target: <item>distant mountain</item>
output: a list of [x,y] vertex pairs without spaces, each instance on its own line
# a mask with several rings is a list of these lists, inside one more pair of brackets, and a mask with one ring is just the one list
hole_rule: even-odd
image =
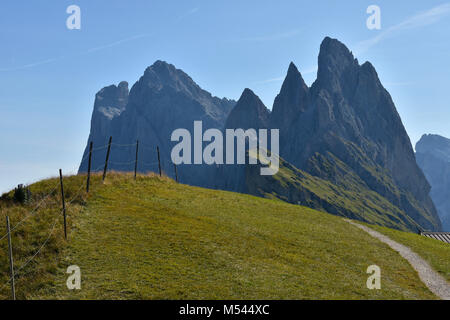
[[[311,87],[307,86],[295,65],[291,63],[279,94],[276,98],[271,113],[250,89],[245,89],[238,102],[214,97],[202,89],[182,71],[160,60],[150,67],[128,93],[124,84],[103,89],[96,96],[89,140],[100,146],[105,145],[110,134],[117,145],[112,151],[110,169],[131,171],[134,165],[126,162],[133,159],[135,150],[132,144],[138,139],[144,144],[142,157],[147,162],[156,161],[155,146],[160,146],[164,169],[168,175],[173,176],[169,161],[172,145],[170,135],[175,128],[185,128],[193,132],[193,120],[203,120],[203,129],[275,128],[280,130],[280,154],[282,161],[279,173],[274,176],[260,176],[255,166],[241,165],[182,165],[179,170],[180,179],[183,183],[277,198],[290,202],[303,204],[335,214],[357,218],[361,220],[402,229],[417,230],[441,230],[441,223],[429,194],[430,186],[416,163],[411,143],[389,94],[382,85],[373,66],[368,61],[361,66],[349,50],[339,41],[326,37],[322,43],[319,54],[317,79]],[[96,153],[94,168],[104,162],[105,150],[101,149]],[[158,171],[154,163],[139,166],[139,171]],[[79,172],[87,171],[87,146]]]
[[422,169],[431,185],[431,192],[430,194],[437,208],[438,213],[442,221],[444,231],[450,232],[450,148],[450,140],[439,135],[425,134],[421,138],[416,145],[416,159],[418,164]]

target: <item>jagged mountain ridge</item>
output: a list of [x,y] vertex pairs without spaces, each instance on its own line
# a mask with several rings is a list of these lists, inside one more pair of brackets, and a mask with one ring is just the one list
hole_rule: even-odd
[[[346,46],[337,40],[326,37],[322,43],[319,54],[317,79],[309,89],[306,85],[296,67],[290,66],[281,90],[275,101],[273,108],[271,126],[280,128],[280,155],[294,166],[311,174],[330,181],[344,188],[352,189],[355,183],[378,193],[410,216],[420,225],[426,229],[440,229],[440,221],[429,195],[430,187],[424,175],[417,165],[411,143],[390,95],[382,85],[374,67],[368,62],[360,65]],[[280,113],[285,114],[287,123],[280,124]],[[354,176],[358,178],[349,182],[347,176]],[[344,166],[334,165],[337,158]]]
[[[113,136],[113,144],[109,166],[111,170],[128,171],[134,170],[134,166],[130,160],[135,158],[135,149],[134,144],[138,139],[141,147],[139,153],[143,161],[138,168],[140,172],[157,171],[158,167],[156,163],[157,159],[156,146],[160,148],[163,170],[167,173],[173,174],[173,168],[169,165],[170,151],[174,143],[170,142],[171,134],[175,129],[184,128],[192,130],[194,120],[202,120],[204,129],[222,127],[229,113],[236,102],[225,98],[221,99],[214,97],[208,92],[200,88],[186,73],[163,61],[157,61],[146,69],[143,75],[132,87],[128,95],[124,93],[125,81],[117,86],[109,86],[99,91],[96,96],[91,124],[91,130],[88,141],[94,141],[94,146],[103,146],[108,143],[109,136]],[[203,166],[184,166],[180,171],[180,179],[195,185],[209,186],[210,178],[203,173],[214,169],[205,165]],[[101,167],[106,155],[106,149],[101,149],[94,153],[92,168]],[[88,147],[87,145],[80,165],[79,172],[87,172],[87,163]],[[107,107],[120,111],[109,116],[101,111]],[[127,103],[123,104],[121,99],[126,99]],[[124,92],[119,96],[118,91]]]
[[[312,192],[321,196],[321,201],[310,201],[309,206],[337,214],[357,217],[361,220],[417,231],[417,229],[438,230],[441,226],[433,204],[429,196],[429,185],[417,165],[409,138],[388,92],[383,88],[372,65],[367,62],[361,66],[344,45],[335,39],[325,38],[320,49],[318,75],[313,85],[309,88],[294,64],[290,64],[286,78],[270,112],[250,89],[245,89],[237,104],[232,100],[214,98],[195,84],[185,73],[166,63],[159,61],[147,69],[142,77],[131,89],[124,109],[110,120],[103,115],[102,121],[109,121],[109,133],[96,129],[102,127],[93,118],[102,116],[94,111],[90,138],[105,144],[111,133],[119,143],[129,144],[138,139],[151,146],[159,145],[164,159],[169,160],[171,147],[170,134],[176,128],[187,128],[192,132],[193,120],[203,120],[203,129],[212,128],[280,128],[280,156],[284,158],[285,167],[293,167],[291,176],[302,177],[306,184],[311,176],[330,193]],[[305,196],[305,186],[298,185],[298,177],[293,184],[283,182],[285,195],[275,182],[280,176],[264,179],[253,176],[256,170],[244,165],[227,166],[185,165],[179,171],[181,181],[188,184],[267,196],[274,196],[293,203]],[[129,151],[113,150],[111,169],[130,171],[131,165],[115,165],[114,162],[126,161],[134,158],[134,149],[130,147]],[[371,205],[363,199],[358,199],[358,206],[339,205],[335,199],[351,201],[358,189],[372,198],[376,193],[377,205]],[[147,150],[143,157],[147,159],[156,159],[155,151]],[[376,218],[364,219],[364,210],[371,211]],[[156,171],[157,167],[139,167],[140,171]],[[86,160],[80,165],[80,172],[86,171]],[[100,165],[104,160],[104,150],[98,157]],[[296,186],[297,192],[304,195],[293,195],[292,186]],[[390,222],[386,222],[383,215],[390,217]],[[169,167],[166,173],[173,176]],[[273,193],[268,192],[272,187]]]
[[[409,229],[417,231],[417,229],[437,230],[442,227],[433,203],[429,195],[430,187],[424,175],[416,163],[414,153],[408,136],[393,102],[389,94],[382,85],[374,68],[369,62],[360,65],[349,50],[341,43],[335,39],[325,38],[321,46],[318,61],[318,78],[309,89],[298,70],[291,62],[281,89],[275,100],[272,113],[262,107],[258,108],[259,118],[270,118],[268,127],[280,129],[280,155],[285,161],[304,173],[332,183],[341,190],[355,194],[360,190],[368,195],[373,191],[392,204],[385,210],[402,221],[405,215],[415,221],[409,223]],[[245,181],[246,185],[239,185],[235,190],[267,196],[277,183],[277,177],[262,179],[247,173],[241,172],[237,175],[240,181]],[[275,196],[294,203],[299,196],[287,196],[293,195],[291,186],[286,188],[285,195],[278,191]],[[238,124],[243,128],[253,127],[254,121],[246,122],[241,110]],[[259,100],[256,95],[252,96],[245,91],[245,99],[249,105],[257,105]],[[223,179],[229,181],[225,188],[232,184],[229,175],[224,175]],[[334,203],[332,211],[343,213]],[[257,172],[246,167],[253,175]],[[329,201],[327,207],[329,212],[330,204],[334,201]],[[297,190],[301,190],[303,186],[297,186]]]

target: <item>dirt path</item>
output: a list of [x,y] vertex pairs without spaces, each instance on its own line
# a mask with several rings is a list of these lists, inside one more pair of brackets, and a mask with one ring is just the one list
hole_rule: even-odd
[[413,268],[417,271],[419,276],[422,281],[435,295],[444,300],[450,300],[450,284],[445,279],[432,269],[430,265],[418,255],[409,248],[392,240],[388,237],[367,227],[350,220],[344,219],[349,223],[359,228],[388,245],[410,263]]

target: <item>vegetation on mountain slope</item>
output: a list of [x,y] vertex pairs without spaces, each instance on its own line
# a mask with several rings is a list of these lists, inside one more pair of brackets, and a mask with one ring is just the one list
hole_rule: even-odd
[[[269,198],[277,198],[295,204],[299,204],[329,213],[374,224],[406,231],[417,230],[417,225],[414,220],[403,211],[378,193],[372,190],[355,174],[336,158],[331,155],[332,163],[318,153],[312,162],[312,165],[316,164],[317,170],[328,170],[329,179],[324,179],[306,172],[295,167],[280,157],[280,167],[278,173],[272,176],[263,176],[259,174],[259,166],[246,166],[246,184],[248,193]],[[257,157],[254,151],[250,151],[251,157]],[[339,181],[339,185],[332,182]]]

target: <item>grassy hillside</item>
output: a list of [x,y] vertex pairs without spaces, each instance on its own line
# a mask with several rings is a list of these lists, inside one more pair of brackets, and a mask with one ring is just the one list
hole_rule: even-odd
[[[150,299],[415,299],[431,299],[435,298],[420,281],[411,266],[385,245],[338,217],[297,205],[235,193],[197,188],[175,183],[170,179],[151,176],[139,176],[136,182],[128,174],[110,174],[103,185],[100,176],[94,176],[90,195],[86,196],[83,191],[85,176],[65,177],[67,201],[74,199],[68,206],[69,242],[64,242],[58,190],[52,193],[43,206],[18,227],[13,234],[14,253],[17,267],[22,266],[47,237],[54,222],[56,227],[39,255],[20,272],[17,281],[17,294],[19,298],[35,299],[39,298]],[[1,201],[2,217],[0,228],[4,230],[4,214],[10,214],[13,226],[26,216],[40,198],[57,186],[58,180],[51,179],[31,185],[34,201],[24,207],[10,201],[11,194],[3,196]],[[8,298],[9,287],[3,285],[8,279],[7,240],[0,240],[0,291],[0,298]],[[66,268],[70,265],[79,265],[82,273],[82,291],[69,291],[66,287]],[[382,290],[370,290],[366,289],[367,267],[373,264],[380,266],[382,271]]]

